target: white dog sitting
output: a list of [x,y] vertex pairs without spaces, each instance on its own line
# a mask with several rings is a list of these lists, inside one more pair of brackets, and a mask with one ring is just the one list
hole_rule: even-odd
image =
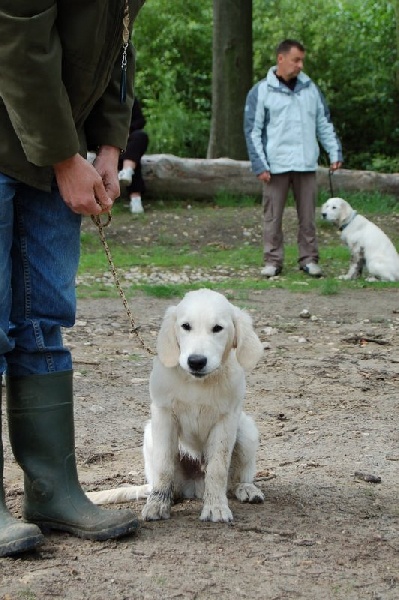
[[343,198],[329,198],[321,208],[321,214],[324,219],[336,224],[341,232],[341,239],[349,247],[351,254],[351,263],[347,274],[340,277],[342,279],[354,279],[360,276],[365,266],[369,274],[368,281],[399,281],[399,256],[393,244],[386,234],[376,225],[363,216],[359,215]]
[[206,289],[188,292],[181,302],[167,310],[159,333],[157,343],[158,355],[155,359],[150,379],[151,420],[145,428],[144,449],[145,470],[148,486],[132,486],[87,494],[96,503],[128,501],[149,493],[142,515],[145,520],[168,519],[174,498],[203,498],[201,521],[228,522],[233,519],[226,494],[230,490],[241,502],[263,503],[263,493],[254,484],[256,451],[258,444],[258,432],[254,421],[242,411],[245,392],[245,369],[253,368],[262,355],[263,347],[253,328],[250,316],[230,303],[222,294]]

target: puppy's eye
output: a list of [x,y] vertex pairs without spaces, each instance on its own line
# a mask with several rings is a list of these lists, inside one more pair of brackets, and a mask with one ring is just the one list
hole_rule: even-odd
[[213,334],[214,333],[217,333],[223,330],[223,327],[219,325],[215,325],[212,329]]
[[184,323],[180,326],[186,331],[190,331],[191,329],[191,325],[188,323]]

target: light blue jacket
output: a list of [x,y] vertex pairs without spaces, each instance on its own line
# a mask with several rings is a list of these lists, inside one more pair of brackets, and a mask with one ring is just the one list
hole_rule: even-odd
[[299,73],[296,85],[293,91],[279,81],[275,74],[276,67],[272,67],[265,78],[256,84],[247,95],[244,116],[244,130],[249,157],[253,172],[258,175],[267,170],[274,174],[290,171],[307,172],[317,171],[319,150],[318,140],[329,155],[330,163],[342,161],[341,145],[330,119],[329,109],[321,92],[314,82],[303,72]]

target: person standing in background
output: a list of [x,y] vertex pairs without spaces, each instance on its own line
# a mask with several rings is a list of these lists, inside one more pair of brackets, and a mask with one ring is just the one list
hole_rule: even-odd
[[329,155],[331,171],[335,171],[342,166],[341,145],[331,121],[328,107],[322,94],[314,82],[302,71],[305,57],[305,48],[299,41],[287,39],[280,43],[277,49],[277,64],[268,71],[266,78],[257,83],[248,93],[244,113],[244,130],[249,157],[253,172],[263,184],[263,218],[264,266],[260,273],[266,277],[273,277],[282,272],[284,257],[284,243],[282,227],[283,214],[290,187],[292,187],[298,218],[298,232],[299,268],[314,278],[322,276],[319,259],[315,219],[317,192],[316,172],[318,165],[319,150],[318,139]]
[[[61,530],[86,539],[101,540],[116,538],[136,531],[139,522],[131,510],[104,510],[90,503],[79,483],[75,455],[73,403],[73,370],[71,354],[63,344],[61,329],[74,326],[76,310],[75,281],[79,260],[81,215],[98,215],[108,211],[119,194],[118,165],[120,150],[126,146],[133,99],[134,57],[130,39],[133,22],[145,0],[83,0],[71,4],[68,0],[2,0],[0,11],[0,378],[6,373],[8,426],[12,451],[24,474],[24,521],[15,518],[6,507],[3,479],[3,448],[0,442],[0,556],[8,556],[36,548],[44,539],[40,528]],[[87,148],[97,148],[93,165],[86,160]]]

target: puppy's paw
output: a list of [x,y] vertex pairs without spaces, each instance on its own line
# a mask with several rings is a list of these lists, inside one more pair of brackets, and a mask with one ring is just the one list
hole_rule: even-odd
[[257,503],[264,503],[264,495],[258,487],[251,483],[240,483],[235,490],[235,494],[237,499],[242,502]]
[[164,493],[154,490],[153,490],[148,497],[147,502],[142,511],[142,516],[145,521],[149,521],[166,519],[170,519],[170,512],[172,500],[171,493]]
[[229,522],[233,521],[233,516],[231,511],[229,508],[227,503],[219,504],[205,504],[201,513],[200,519],[201,521],[222,522]]
[[356,278],[354,277],[349,274],[343,274],[345,275],[341,275],[337,277],[337,279],[342,280],[350,280]]

